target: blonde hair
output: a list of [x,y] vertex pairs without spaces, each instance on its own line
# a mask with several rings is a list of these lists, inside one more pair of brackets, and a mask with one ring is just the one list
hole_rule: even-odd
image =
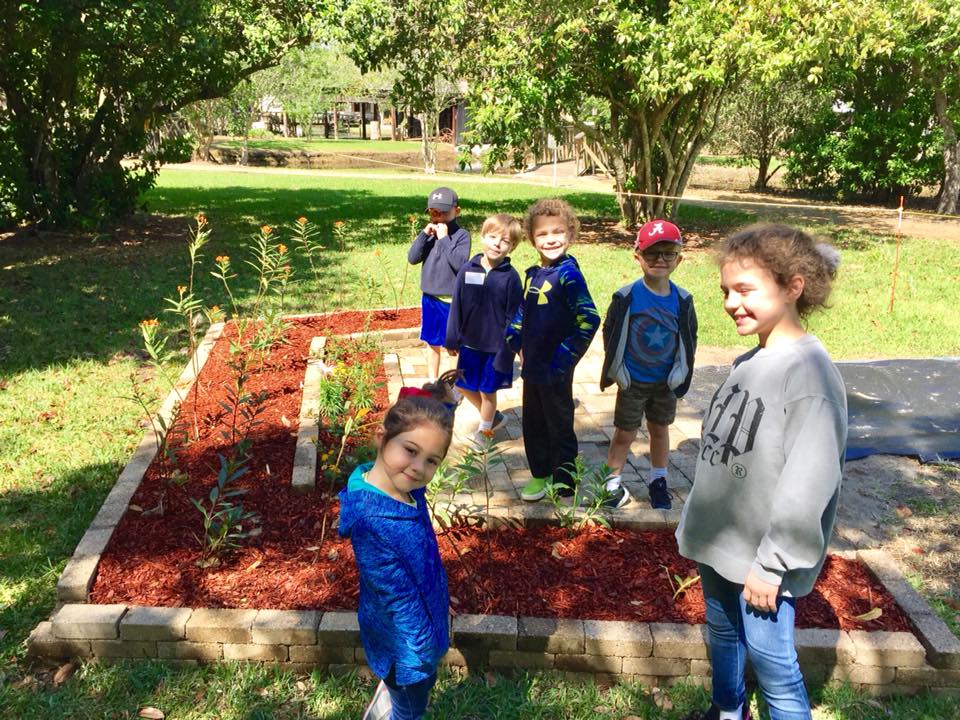
[[840,261],[840,254],[830,243],[816,243],[812,237],[800,230],[786,225],[761,223],[747,226],[728,238],[721,246],[717,255],[717,262],[721,266],[735,260],[749,259],[770,272],[780,287],[787,287],[792,276],[801,276],[804,280],[804,288],[796,303],[796,310],[802,318],[821,308],[826,306]]
[[571,243],[575,242],[578,236],[580,224],[571,206],[565,201],[554,198],[547,198],[539,200],[529,207],[524,215],[523,226],[524,232],[530,242],[533,243],[533,223],[535,218],[545,216],[562,218],[567,225],[567,240]]
[[511,215],[503,213],[499,213],[486,218],[481,229],[481,236],[489,232],[498,230],[507,233],[511,249],[515,249],[521,240],[523,232],[522,227],[519,221]]

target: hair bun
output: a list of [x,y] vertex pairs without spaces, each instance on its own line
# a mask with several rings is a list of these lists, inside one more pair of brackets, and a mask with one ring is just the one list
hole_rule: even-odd
[[827,243],[816,243],[815,249],[827,265],[831,275],[836,273],[841,261],[841,257],[839,252],[834,246]]

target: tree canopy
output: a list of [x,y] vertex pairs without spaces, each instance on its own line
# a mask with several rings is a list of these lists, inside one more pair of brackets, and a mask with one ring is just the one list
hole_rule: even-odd
[[[167,115],[194,101],[222,96],[251,73],[277,63],[286,50],[305,43],[323,26],[329,9],[318,0],[232,0],[226,3],[207,0],[51,0],[43,2],[7,2],[0,11],[0,85],[6,104],[0,104],[0,216],[56,224],[89,220],[132,210],[140,192],[151,184],[164,152],[141,154],[149,131]],[[123,163],[128,156],[137,156],[135,161]]]

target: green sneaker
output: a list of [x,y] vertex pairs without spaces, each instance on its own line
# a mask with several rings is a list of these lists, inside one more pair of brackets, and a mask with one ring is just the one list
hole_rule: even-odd
[[523,501],[534,502],[541,500],[546,494],[546,485],[548,478],[531,478],[521,491],[520,496]]

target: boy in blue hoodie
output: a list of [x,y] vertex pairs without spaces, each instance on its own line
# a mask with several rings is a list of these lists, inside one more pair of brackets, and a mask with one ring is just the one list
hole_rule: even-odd
[[377,433],[378,452],[375,462],[358,465],[340,495],[339,535],[351,538],[360,582],[358,617],[361,639],[370,669],[383,680],[366,715],[387,718],[378,711],[382,705],[392,706],[389,717],[395,720],[416,720],[424,715],[431,690],[435,683],[437,665],[449,647],[449,601],[447,580],[425,501],[425,489],[448,450],[453,430],[453,414],[426,390],[404,387],[396,404],[387,413]]
[[507,325],[513,319],[522,298],[522,285],[518,274],[511,264],[509,254],[519,242],[522,232],[520,222],[507,214],[497,214],[486,219],[481,229],[481,251],[463,266],[457,276],[447,328],[445,345],[449,354],[458,357],[458,370],[462,373],[456,385],[481,414],[477,433],[493,433],[505,424],[506,418],[497,408],[497,390],[512,387],[514,353],[507,347],[504,336]]
[[510,349],[521,354],[523,387],[522,420],[525,453],[533,476],[521,492],[522,499],[533,502],[544,497],[548,479],[561,485],[561,494],[569,496],[574,494],[574,481],[569,471],[578,455],[578,443],[574,428],[574,408],[572,385],[575,366],[586,351],[600,324],[600,318],[576,260],[566,252],[578,236],[579,223],[570,205],[560,199],[543,199],[528,208],[524,220],[524,231],[538,253],[540,262],[526,270],[523,300],[505,334]]
[[416,237],[408,251],[408,262],[415,265],[422,263],[421,277],[422,303],[422,324],[420,337],[428,346],[428,373],[430,382],[435,382],[439,377],[441,350],[444,344],[451,301],[457,273],[469,257],[471,240],[469,232],[457,224],[460,211],[458,195],[449,187],[440,187],[431,192],[427,201],[427,210],[431,220]]

